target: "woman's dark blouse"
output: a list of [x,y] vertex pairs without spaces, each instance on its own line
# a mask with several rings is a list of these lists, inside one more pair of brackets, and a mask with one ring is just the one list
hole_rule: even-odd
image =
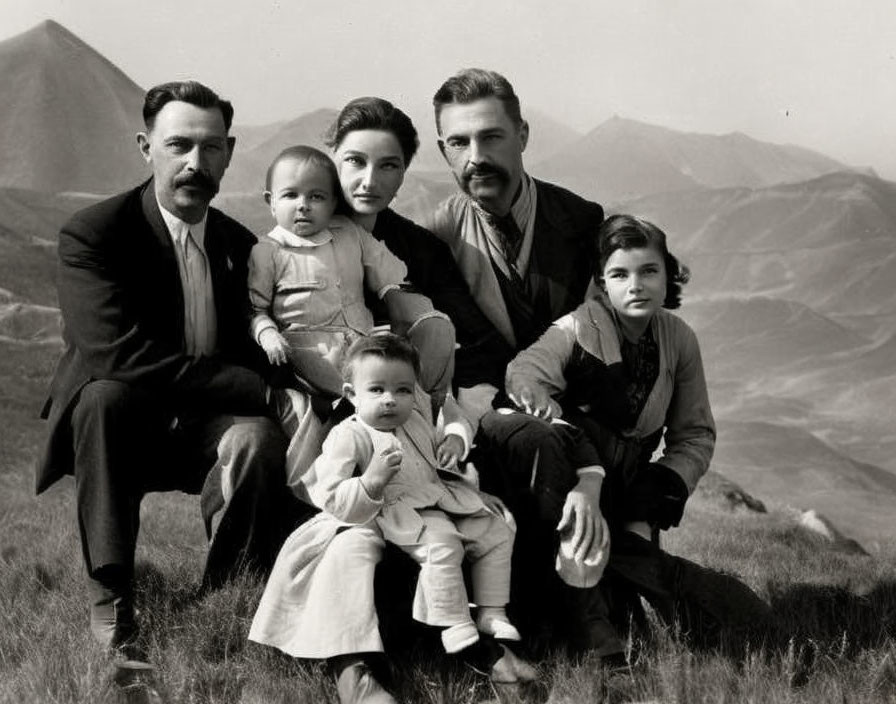
[[[429,231],[390,209],[386,209],[378,214],[372,234],[407,265],[408,279],[413,289],[430,298],[435,308],[449,316],[455,326],[457,342],[460,346],[456,353],[454,381],[455,386],[469,387],[482,382],[502,385],[505,371],[504,365],[496,366],[496,360],[509,360],[515,353],[477,306],[448,246]],[[387,320],[384,303],[368,295],[367,303],[378,323]]]

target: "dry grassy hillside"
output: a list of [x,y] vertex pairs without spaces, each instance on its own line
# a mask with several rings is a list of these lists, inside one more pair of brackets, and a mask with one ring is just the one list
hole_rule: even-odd
[[[795,524],[791,512],[772,500],[767,514],[731,507],[729,483],[711,476],[690,503],[682,526],[665,537],[667,549],[711,566],[738,574],[770,602],[775,616],[771,625],[750,634],[749,641],[723,640],[720,648],[700,648],[656,622],[635,640],[637,655],[630,671],[609,675],[593,658],[574,664],[560,655],[541,663],[543,681],[523,692],[494,689],[456,663],[444,662],[427,649],[398,650],[396,661],[401,694],[410,702],[543,701],[557,702],[855,702],[896,702],[896,540],[881,540],[871,557],[846,553]],[[32,465],[43,431],[35,416],[59,346],[0,343],[0,669],[0,704],[122,702],[124,695],[111,684],[112,667],[93,646],[87,628],[86,597],[75,524],[71,482],[67,479],[40,497],[33,496]],[[318,665],[298,663],[244,639],[261,584],[249,579],[202,598],[195,596],[205,551],[196,498],[162,493],[145,500],[138,558],[138,601],[144,617],[146,645],[159,670],[149,687],[159,698],[138,701],[233,704],[336,701],[332,685]]]

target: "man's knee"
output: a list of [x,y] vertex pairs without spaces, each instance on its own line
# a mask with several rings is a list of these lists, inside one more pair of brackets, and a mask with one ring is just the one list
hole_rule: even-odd
[[72,412],[72,423],[75,428],[81,427],[86,423],[96,420],[116,422],[122,422],[134,416],[141,409],[145,411],[147,399],[146,395],[134,389],[131,385],[121,382],[110,380],[96,380],[88,383],[82,388]]
[[492,449],[511,453],[520,452],[532,452],[546,448],[557,450],[562,449],[562,440],[550,422],[521,412],[507,412],[491,411],[480,420],[480,433]]
[[268,479],[285,482],[283,465],[287,446],[287,439],[278,426],[267,417],[244,417],[235,419],[234,423],[223,433],[218,444],[218,457],[226,463],[228,459],[240,467],[239,483],[252,477]]

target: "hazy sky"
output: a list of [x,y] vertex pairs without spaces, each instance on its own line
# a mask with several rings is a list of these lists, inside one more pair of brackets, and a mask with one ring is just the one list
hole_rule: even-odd
[[120,0],[0,0],[0,39],[17,34],[48,18],[58,21],[111,60],[143,88],[173,78],[196,77],[235,103],[237,123],[256,124],[291,118],[318,107],[339,107],[350,98],[370,94],[390,98],[413,115],[425,139],[431,123],[429,100],[441,81],[461,67],[479,66],[498,69],[512,81],[525,107],[535,107],[584,132],[615,114],[681,130],[719,134],[739,130],[759,139],[814,148],[849,164],[873,166],[881,175],[896,181],[896,5],[893,0],[553,0],[377,0],[155,0],[137,3]]

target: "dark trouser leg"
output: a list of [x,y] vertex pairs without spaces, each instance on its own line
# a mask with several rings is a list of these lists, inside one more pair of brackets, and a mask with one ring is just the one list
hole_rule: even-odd
[[314,512],[292,496],[286,486],[284,463],[287,441],[280,429],[269,418],[220,416],[206,421],[188,430],[192,434],[197,467],[209,468],[202,484],[201,503],[203,517],[211,542],[203,579],[203,588],[213,588],[219,586],[243,569],[264,573],[269,570],[284,540],[293,527]]
[[122,383],[111,381],[94,381],[84,387],[72,410],[71,419],[78,522],[83,554],[88,575],[91,604],[91,630],[103,646],[117,647],[130,643],[136,633],[132,598],[134,554],[139,528],[139,509],[146,487],[145,477],[158,466],[166,431],[165,415],[151,396]]
[[94,381],[84,387],[72,411],[71,421],[78,518],[85,562],[90,575],[105,566],[116,566],[128,572],[132,570],[139,523],[139,507],[145,488],[145,477],[159,460],[160,454],[154,452],[163,444],[166,430],[164,414],[150,396],[122,383],[111,381]]
[[[568,415],[566,419],[579,425],[598,447],[616,447],[616,457],[603,458],[607,474],[602,489],[601,508],[611,528],[611,555],[605,575],[605,586],[610,592],[614,615],[625,618],[627,614],[643,622],[643,611],[636,595],[643,596],[666,623],[678,623],[684,632],[696,639],[711,643],[724,633],[762,627],[768,615],[768,606],[747,586],[734,577],[706,568],[683,558],[665,553],[658,545],[624,529],[626,522],[636,518],[627,512],[638,512],[641,506],[632,506],[632,496],[643,496],[643,473],[650,472],[651,442],[641,449],[636,445],[625,446],[615,437],[613,432],[586,415]],[[639,493],[631,488],[639,484],[642,488]]]
[[684,633],[699,642],[715,645],[724,634],[741,633],[764,627],[770,612],[768,607],[749,587],[736,578],[701,566],[691,561],[664,552],[656,545],[632,533],[623,531],[613,536],[613,546],[606,574],[617,587],[642,595],[667,624],[677,623]]
[[490,412],[482,418],[478,440],[482,453],[477,464],[483,488],[503,498],[516,518],[518,529],[514,545],[510,609],[514,622],[524,634],[524,638],[539,647],[546,638],[565,637],[574,650],[595,649],[601,654],[620,651],[622,643],[607,622],[607,610],[600,588],[578,589],[564,584],[556,574],[554,563],[558,544],[557,527],[567,495],[579,480],[568,458],[575,454],[574,444],[580,440],[575,429],[554,425],[521,413],[505,414]]

